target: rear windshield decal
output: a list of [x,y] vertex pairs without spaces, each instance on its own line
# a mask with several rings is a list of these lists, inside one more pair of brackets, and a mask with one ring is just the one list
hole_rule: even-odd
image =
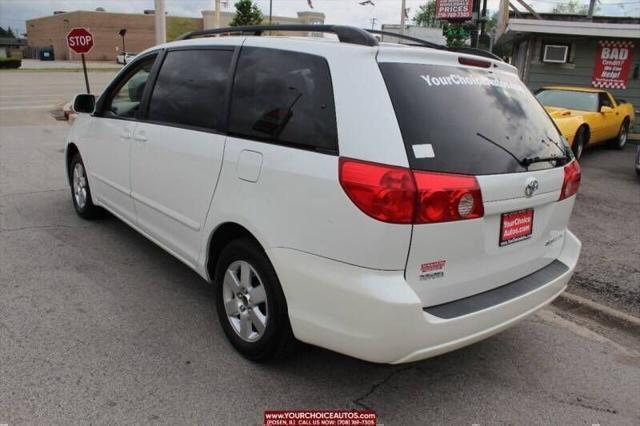
[[461,86],[486,86],[499,87],[505,89],[514,90],[520,92],[524,92],[526,91],[520,83],[516,82],[511,82],[483,76],[465,76],[458,74],[451,73],[451,74],[444,76],[419,75],[429,86],[446,86],[450,85]]
[[412,147],[415,158],[435,158],[435,154],[433,148],[431,144],[413,144]]

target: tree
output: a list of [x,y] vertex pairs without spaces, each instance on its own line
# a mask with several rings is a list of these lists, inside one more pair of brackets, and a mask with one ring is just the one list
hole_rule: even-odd
[[436,18],[436,0],[429,0],[424,5],[419,6],[418,10],[413,19],[414,24],[421,27],[440,27],[441,25]]
[[231,21],[229,25],[234,26],[259,25],[263,21],[263,16],[260,10],[257,5],[250,0],[239,0],[236,4],[235,2],[236,13]]
[[9,27],[8,26],[6,31],[4,28],[0,27],[0,37],[15,38],[16,38],[16,36],[12,29]]
[[[565,3],[560,3],[554,6],[552,13],[560,14],[564,14],[587,15],[589,6],[587,4],[583,4],[576,0],[569,0]],[[595,11],[599,10],[601,6],[596,6]]]

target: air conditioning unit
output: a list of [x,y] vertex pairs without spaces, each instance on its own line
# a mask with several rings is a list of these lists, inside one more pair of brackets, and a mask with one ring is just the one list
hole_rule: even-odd
[[568,59],[569,46],[565,45],[559,45],[547,44],[543,46],[543,62],[548,63],[566,63]]

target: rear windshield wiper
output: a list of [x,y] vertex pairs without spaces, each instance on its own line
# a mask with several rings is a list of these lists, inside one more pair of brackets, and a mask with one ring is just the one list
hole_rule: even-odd
[[480,133],[476,133],[479,137],[501,149],[511,156],[513,158],[523,167],[528,169],[528,166],[534,163],[564,160],[569,159],[565,152],[565,154],[561,156],[541,157],[538,156],[534,157],[526,157],[522,159],[519,158],[514,154],[503,146],[499,144],[487,137]]

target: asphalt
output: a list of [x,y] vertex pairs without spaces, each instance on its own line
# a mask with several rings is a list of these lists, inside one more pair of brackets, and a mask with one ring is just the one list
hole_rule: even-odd
[[635,174],[634,163],[636,145],[628,144],[622,152],[602,145],[585,151],[581,159],[582,180],[571,220],[570,227],[583,243],[581,255],[576,271],[569,287],[569,291],[640,317],[640,178]]
[[[436,358],[403,366],[374,365],[303,344],[289,360],[271,365],[252,364],[237,355],[225,340],[214,311],[214,290],[192,271],[112,216],[91,223],[75,216],[63,171],[63,142],[69,126],[51,119],[47,108],[64,103],[73,92],[82,90],[82,76],[74,73],[16,72],[0,73],[0,296],[0,424],[151,423],[259,425],[264,409],[324,408],[372,408],[385,425],[436,424],[597,424],[636,425],[640,423],[640,339],[575,318],[554,306],[546,309],[491,339]],[[599,152],[588,153],[597,169],[603,166],[597,156],[618,158],[619,172],[586,172],[583,187],[592,182],[624,199],[632,181],[616,189],[600,179],[622,175],[627,153]],[[585,240],[585,255],[595,261],[603,250],[615,251],[613,236],[606,249],[587,248],[601,240]],[[605,208],[586,204],[588,196],[578,200],[577,219]],[[625,278],[625,272],[614,269],[623,263],[609,262],[595,272]],[[629,239],[633,231],[620,224],[610,228],[621,234],[617,240]],[[96,88],[108,80],[106,71],[94,81]],[[597,227],[592,218],[585,226],[584,234]],[[623,204],[596,198],[600,204]],[[591,268],[587,260],[580,271]]]

